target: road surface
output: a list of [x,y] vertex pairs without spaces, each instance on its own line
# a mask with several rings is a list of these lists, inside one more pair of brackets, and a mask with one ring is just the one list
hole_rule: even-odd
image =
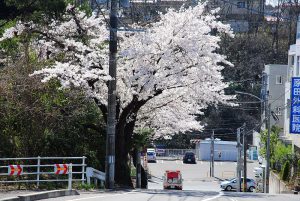
[[[148,186],[149,189],[163,189],[162,179],[163,173],[164,175],[165,170],[180,170],[182,173],[184,181],[183,182],[183,189],[186,190],[219,191],[217,192],[221,191],[220,187],[220,180],[227,179],[235,177],[236,171],[236,162],[215,162],[215,178],[209,177],[209,161],[197,161],[197,164],[183,164],[181,160],[170,161],[164,160],[158,160],[157,163],[147,163],[152,177],[149,181]],[[253,174],[254,167],[258,167],[258,164],[253,162],[248,164],[247,172],[248,178],[254,178],[254,172]]]
[[242,193],[230,192],[200,191],[192,191],[186,190],[182,191],[168,190],[143,190],[139,191],[135,189],[134,191],[112,192],[108,192],[104,193],[98,192],[82,193],[78,196],[71,196],[52,199],[48,199],[47,201],[100,201],[98,200],[105,201],[281,201],[285,200],[288,201],[300,201],[300,196],[291,194],[287,195],[273,195],[250,193]]
[[[277,195],[257,193],[242,193],[221,191],[219,187],[220,179],[229,178],[235,176],[236,162],[215,162],[215,174],[216,178],[209,178],[209,162],[203,162],[199,161],[197,164],[183,164],[180,160],[170,161],[164,161],[160,160],[156,163],[148,163],[150,171],[153,176],[149,182],[149,189],[145,190],[112,191],[102,192],[104,191],[97,191],[89,192],[81,191],[79,195],[48,199],[46,201],[128,201],[300,201],[300,195],[284,194]],[[162,190],[162,176],[165,170],[179,170],[182,172],[184,180],[183,185],[183,190]],[[252,163],[248,163],[248,175],[250,178],[254,178],[253,171],[254,166],[255,168],[259,164]]]

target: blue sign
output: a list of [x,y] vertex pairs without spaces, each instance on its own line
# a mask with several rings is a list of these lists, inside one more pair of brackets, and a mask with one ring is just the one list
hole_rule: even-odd
[[296,134],[300,134],[300,77],[294,77],[292,78],[291,89],[291,108],[290,125],[290,133]]

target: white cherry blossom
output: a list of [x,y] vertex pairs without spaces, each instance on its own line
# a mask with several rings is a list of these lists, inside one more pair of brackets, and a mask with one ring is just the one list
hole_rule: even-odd
[[[210,104],[227,103],[235,97],[224,95],[224,90],[228,85],[222,81],[221,69],[223,64],[230,65],[225,56],[216,53],[220,39],[219,33],[227,34],[232,36],[229,25],[225,25],[216,19],[214,13],[205,13],[204,4],[200,4],[194,7],[183,8],[178,11],[170,10],[165,14],[160,14],[160,21],[153,23],[148,27],[137,27],[146,30],[142,32],[119,32],[119,49],[117,73],[117,93],[119,112],[117,117],[118,123],[125,117],[127,123],[134,121],[135,128],[146,127],[155,128],[156,136],[181,132],[193,129],[201,130],[202,126],[194,117],[202,114],[201,109],[205,108]],[[69,6],[63,21],[53,21],[47,26],[35,25],[25,29],[21,22],[6,31],[0,41],[8,39],[20,34],[25,30],[39,34],[39,37],[31,42],[42,59],[50,59],[53,63],[43,69],[35,71],[31,76],[41,76],[44,83],[54,78],[59,80],[62,88],[79,87],[85,92],[87,97],[92,98],[102,110],[107,107],[107,81],[112,78],[108,75],[108,47],[109,31],[105,19],[93,15],[89,17]],[[218,34],[211,34],[218,29]]]

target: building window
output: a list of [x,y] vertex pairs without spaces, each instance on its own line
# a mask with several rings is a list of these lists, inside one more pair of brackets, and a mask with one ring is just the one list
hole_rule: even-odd
[[278,75],[276,75],[276,84],[282,84],[283,83],[282,78],[282,76]]
[[282,112],[281,107],[276,107],[275,115],[276,114],[278,116],[282,115]]
[[245,2],[237,2],[237,8],[245,8],[246,6],[245,7]]

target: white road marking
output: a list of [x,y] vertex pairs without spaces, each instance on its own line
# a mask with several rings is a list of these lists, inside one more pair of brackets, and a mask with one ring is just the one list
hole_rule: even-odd
[[164,162],[162,159],[161,161],[162,165]]
[[74,201],[85,200],[97,198],[98,198],[113,197],[127,194],[134,193],[136,192],[127,192],[123,193],[115,194],[110,195],[112,194],[108,195],[103,195],[88,197],[75,199],[67,200],[68,201]]
[[203,161],[200,161],[201,164],[203,164]]
[[223,191],[222,193],[221,191],[219,194],[213,197],[204,199],[201,201],[208,201],[216,199],[224,195]]
[[233,198],[228,198],[232,201],[237,201],[237,199]]
[[176,160],[176,164],[178,164],[178,160]]
[[183,161],[181,161],[181,164],[183,164]]

